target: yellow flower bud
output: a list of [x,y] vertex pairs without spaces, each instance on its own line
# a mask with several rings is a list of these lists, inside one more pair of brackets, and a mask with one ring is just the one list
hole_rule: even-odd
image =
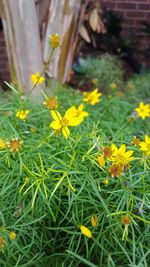
[[60,44],[61,42],[60,35],[58,34],[51,34],[49,37],[49,41],[50,45],[53,49],[57,48]]
[[98,219],[96,215],[93,215],[91,218],[91,225],[94,227],[96,227],[98,223]]
[[84,235],[89,238],[93,237],[92,236],[92,234],[90,230],[86,227],[82,225],[81,224],[80,229],[81,231],[83,235]]

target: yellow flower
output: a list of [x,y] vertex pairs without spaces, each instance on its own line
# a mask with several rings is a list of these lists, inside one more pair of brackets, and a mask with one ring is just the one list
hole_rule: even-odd
[[102,149],[104,158],[110,159],[113,153],[113,151],[111,147],[105,147]]
[[81,224],[80,229],[81,231],[83,235],[84,235],[89,238],[92,238],[92,234],[90,230],[86,227],[82,225]]
[[17,235],[15,234],[17,233],[13,231],[9,233],[9,236],[10,240],[15,240]]
[[91,218],[91,225],[94,227],[96,227],[98,223],[98,219],[96,215],[93,215]]
[[17,138],[15,139],[13,139],[9,142],[7,144],[11,152],[15,153],[19,151],[21,148],[23,141],[21,141]]
[[131,220],[127,215],[123,215],[121,218],[121,222],[126,225],[130,224]]
[[37,128],[33,127],[30,127],[30,132],[33,134],[37,132]]
[[142,101],[139,106],[140,107],[135,108],[135,110],[138,114],[140,118],[141,117],[143,120],[147,117],[150,117],[150,105],[148,104],[144,104]]
[[5,140],[4,139],[0,139],[0,150],[6,149],[7,145]]
[[104,180],[103,178],[103,183],[104,185],[108,185],[109,183],[109,181],[106,177]]
[[119,177],[122,173],[123,169],[121,165],[119,164],[112,164],[109,169],[109,173],[110,173],[112,177]]
[[91,92],[85,92],[83,93],[84,97],[83,101],[88,103],[92,105],[94,105],[100,101],[100,99],[99,99],[102,94],[103,93],[98,92],[98,88],[96,89]]
[[113,90],[117,89],[117,84],[113,82],[112,82],[109,87],[110,87],[111,90]]
[[60,44],[61,42],[60,35],[58,34],[51,34],[49,37],[49,41],[50,45],[53,49],[57,48]]
[[91,82],[95,85],[99,84],[98,83],[98,79],[92,79]]
[[140,142],[139,144],[141,152],[142,151],[143,151],[148,155],[150,155],[150,137],[147,135],[145,135],[145,141],[144,142]]
[[36,73],[31,75],[31,79],[34,85],[35,84],[42,84],[45,80],[45,78],[43,76],[42,77],[38,71]]
[[16,113],[16,117],[20,119],[21,120],[26,120],[30,111],[31,110],[17,110]]
[[53,97],[50,97],[46,98],[44,102],[43,103],[48,109],[52,110],[57,109],[58,105],[58,103],[57,98],[52,96]]
[[104,167],[105,165],[105,159],[103,155],[98,155],[97,160],[98,158],[98,162],[101,167]]
[[112,143],[112,147],[111,145],[113,152],[111,159],[113,161],[117,163],[118,164],[122,164],[120,165],[124,166],[128,165],[130,161],[134,160],[134,157],[131,157],[134,151],[132,150],[126,151],[126,145],[124,144],[121,145],[120,148],[117,148],[117,146],[113,144]]
[[63,118],[60,113],[57,111],[53,111],[52,109],[51,114],[53,118],[55,120],[51,122],[50,127],[57,131],[58,132],[62,132],[64,136],[66,139],[68,138],[70,134],[70,130],[69,130],[68,126],[76,126],[80,124],[83,120],[83,117],[77,117],[76,114],[77,111],[75,107],[74,106],[70,108],[66,111],[66,112]]

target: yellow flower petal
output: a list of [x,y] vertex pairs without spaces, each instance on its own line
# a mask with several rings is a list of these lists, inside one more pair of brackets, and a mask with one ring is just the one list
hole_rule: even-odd
[[61,129],[61,123],[57,121],[54,121],[50,123],[50,127],[54,129],[54,130],[58,130]]
[[84,235],[89,238],[92,238],[92,234],[90,230],[86,227],[82,225],[81,224],[80,229],[81,231],[83,235]]
[[76,106],[73,106],[71,107],[66,111],[65,116],[68,120],[69,119],[72,117],[75,117],[77,112],[76,108],[74,107]]
[[78,108],[78,111],[82,112],[84,108],[84,105],[82,104],[80,104]]
[[105,160],[103,156],[101,155],[102,156],[98,156],[98,161],[100,166],[103,167],[105,166]]
[[75,118],[71,118],[69,121],[68,125],[71,126],[76,126],[80,124],[83,120],[83,118],[81,117],[73,117]]
[[147,135],[145,135],[145,141],[146,143],[150,143],[150,137]]
[[51,110],[51,114],[54,120],[58,122],[60,122],[62,118],[61,114],[57,111]]
[[98,219],[96,215],[93,215],[91,218],[91,225],[94,227],[96,227],[98,223]]
[[130,158],[134,152],[133,150],[130,150],[126,152],[125,155],[126,158]]
[[125,144],[122,144],[121,147],[120,146],[118,153],[119,151],[119,153],[124,155],[125,154],[126,146]]

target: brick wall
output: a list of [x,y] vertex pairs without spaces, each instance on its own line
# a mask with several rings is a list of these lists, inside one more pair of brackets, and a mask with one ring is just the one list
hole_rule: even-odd
[[0,34],[0,82],[8,80],[9,82],[10,78],[9,70],[8,61],[6,49],[4,37],[3,31],[1,29]]
[[133,33],[138,39],[139,36],[139,40],[141,43],[140,47],[147,48],[150,43],[150,38],[146,37],[148,36],[139,30],[143,27],[141,23],[143,21],[145,21],[150,22],[150,0],[101,0],[102,7],[105,7],[111,9],[116,13],[124,17],[123,26],[123,34],[128,35]]

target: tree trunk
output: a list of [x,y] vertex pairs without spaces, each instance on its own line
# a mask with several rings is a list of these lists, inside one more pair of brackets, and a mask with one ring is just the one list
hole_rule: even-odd
[[[15,1],[9,0],[0,0],[2,7],[2,19],[3,23],[7,49],[10,68],[11,77],[13,83],[17,80],[19,84],[23,89],[26,92],[30,90],[32,86],[32,82],[31,81],[30,76],[37,71],[41,72],[43,67],[39,33],[38,23],[35,6],[34,0],[19,0]],[[40,88],[36,87],[33,93],[34,95],[39,96],[40,94]]]
[[57,33],[60,34],[62,41],[62,45],[58,48],[56,49],[55,54],[49,66],[49,75],[57,79],[61,82],[63,83],[69,79],[69,78],[74,51],[74,39],[76,34],[78,22],[79,13],[80,13],[81,0],[51,0],[49,7],[49,14],[46,32],[45,36],[44,57],[44,61],[46,61],[49,51],[48,36],[53,33]]

